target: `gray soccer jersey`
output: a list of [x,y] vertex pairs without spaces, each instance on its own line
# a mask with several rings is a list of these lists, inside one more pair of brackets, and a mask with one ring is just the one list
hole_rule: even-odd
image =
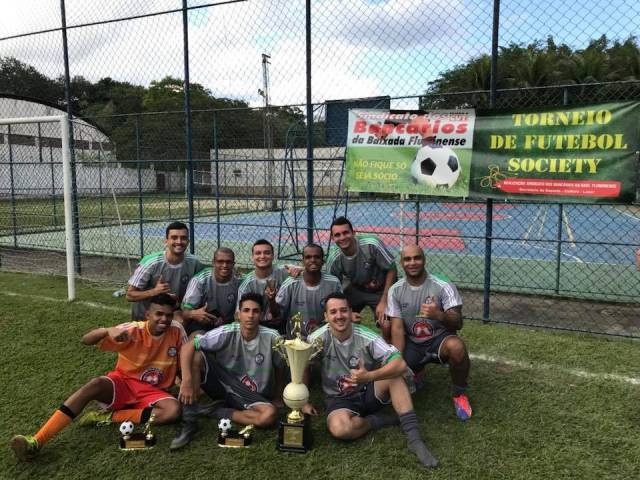
[[346,279],[352,285],[361,290],[371,292],[381,292],[384,288],[386,274],[394,265],[394,257],[379,238],[372,235],[360,235],[356,236],[357,244],[357,252],[352,256],[348,258],[340,248],[334,245],[329,252],[326,269],[327,272],[341,279]]
[[281,361],[278,353],[273,352],[273,348],[279,337],[278,331],[259,325],[258,335],[252,340],[247,342],[242,337],[239,323],[235,322],[214,329],[194,339],[194,343],[197,350],[214,354],[218,364],[235,377],[250,389],[262,395],[269,396],[271,392],[272,366],[281,367]]
[[[273,271],[268,277],[261,279],[256,276],[255,270],[250,272],[243,278],[238,290],[238,303],[235,309],[239,309],[239,301],[243,294],[248,293],[255,293],[263,295],[266,287],[266,283],[268,279],[275,279],[275,289],[278,290],[288,276],[287,270],[282,267],[274,267]],[[266,298],[263,299],[263,313],[260,321],[267,321],[271,320],[269,311],[268,310],[268,302]]]
[[401,358],[400,354],[394,346],[386,343],[383,338],[367,328],[358,324],[352,324],[353,332],[350,338],[342,343],[332,335],[329,325],[325,324],[309,335],[307,341],[312,342],[319,337],[323,342],[323,349],[320,355],[321,359],[321,369],[322,387],[325,394],[330,397],[351,394],[361,389],[365,386],[354,384],[348,380],[350,376],[350,369],[357,368],[360,361],[367,370],[374,370],[386,364],[395,358]]
[[281,315],[287,322],[287,336],[291,336],[291,331],[293,324],[290,318],[297,313],[300,313],[302,317],[301,331],[303,338],[318,327],[324,320],[324,300],[330,293],[342,291],[340,281],[335,276],[323,273],[320,283],[315,286],[307,286],[303,279],[303,274],[296,278],[288,277],[279,289],[276,297],[276,301],[281,309]]
[[425,318],[416,318],[422,304],[429,298],[443,311],[463,304],[455,285],[432,274],[428,274],[424,283],[420,286],[412,286],[403,278],[396,282],[389,290],[388,297],[387,315],[403,319],[406,336],[415,343],[426,343],[447,330],[439,321]]
[[207,304],[207,312],[223,318],[224,323],[230,323],[234,320],[234,316],[237,300],[239,281],[235,276],[228,282],[224,283],[218,283],[213,272],[213,268],[207,267],[196,274],[190,281],[182,303],[182,309],[197,309]]
[[[152,253],[142,258],[128,282],[132,286],[138,289],[145,291],[154,287],[161,275],[163,282],[169,283],[172,293],[177,295],[178,301],[182,301],[187,289],[187,285],[196,272],[205,267],[196,257],[190,254],[186,254],[183,262],[177,265],[170,264],[166,259],[165,251]],[[149,300],[139,302],[135,302],[132,306],[132,319],[137,320],[145,320],[144,311],[149,305]]]

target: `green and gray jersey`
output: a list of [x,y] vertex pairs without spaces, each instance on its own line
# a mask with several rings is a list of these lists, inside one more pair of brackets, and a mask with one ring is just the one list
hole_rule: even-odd
[[[238,290],[238,297],[236,309],[237,311],[239,308],[239,301],[243,294],[248,293],[255,293],[263,295],[266,285],[268,279],[274,279],[276,292],[277,292],[280,287],[288,276],[287,270],[283,267],[274,267],[272,272],[267,278],[258,278],[256,275],[255,270],[250,272],[244,276]],[[266,298],[263,299],[263,313],[260,321],[267,321],[271,320],[268,308],[268,302]]]
[[203,335],[196,336],[194,340],[195,349],[208,353],[214,354],[217,363],[251,390],[265,396],[270,396],[272,384],[272,367],[282,367],[281,358],[273,349],[279,338],[278,332],[263,326],[259,326],[257,337],[250,341],[245,341],[241,334],[241,327],[237,321],[211,330]]
[[302,273],[297,278],[289,277],[284,281],[276,296],[276,301],[281,309],[281,317],[287,321],[287,336],[290,337],[293,326],[290,318],[297,313],[300,313],[302,318],[301,327],[301,334],[304,339],[324,321],[324,311],[325,299],[330,293],[342,291],[340,281],[335,276],[323,273],[319,284],[315,286],[308,286],[304,281]]
[[454,307],[462,305],[462,300],[455,286],[444,278],[428,273],[425,282],[419,286],[412,286],[403,278],[396,282],[390,289],[388,295],[388,302],[386,314],[392,317],[400,318],[404,321],[405,333],[412,342],[422,344],[430,341],[447,330],[440,321],[426,318],[416,318],[422,303],[428,303],[428,299],[436,303],[441,310],[445,311]]
[[239,281],[235,276],[229,281],[225,283],[220,283],[216,281],[212,267],[206,267],[195,275],[190,281],[185,295],[182,302],[182,309],[191,310],[200,308],[207,304],[207,312],[222,318],[224,323],[230,323],[234,320],[234,316],[237,300]]
[[346,256],[342,250],[336,245],[331,246],[326,265],[327,272],[341,279],[346,280],[358,289],[369,292],[383,292],[386,274],[391,268],[395,268],[394,257],[378,237],[371,235],[356,235],[357,245],[357,252],[352,256]]
[[349,381],[350,370],[358,367],[360,361],[366,370],[374,370],[386,364],[396,358],[401,358],[399,351],[392,345],[387,344],[383,338],[364,326],[357,324],[352,324],[353,332],[349,338],[342,343],[332,335],[329,325],[325,324],[310,334],[307,341],[312,342],[319,338],[323,341],[323,348],[319,356],[321,360],[321,371],[322,387],[325,394],[331,397],[345,395],[349,395],[362,389],[365,385],[358,385]]
[[[182,301],[187,289],[187,285],[196,272],[205,267],[194,255],[186,254],[182,263],[175,265],[170,264],[166,259],[165,251],[148,254],[141,259],[133,274],[128,281],[128,284],[140,290],[144,291],[152,289],[157,283],[161,275],[162,280],[170,285],[171,293],[177,295],[178,301]],[[132,306],[132,320],[145,320],[144,312],[150,303],[148,299],[140,302],[134,302]]]

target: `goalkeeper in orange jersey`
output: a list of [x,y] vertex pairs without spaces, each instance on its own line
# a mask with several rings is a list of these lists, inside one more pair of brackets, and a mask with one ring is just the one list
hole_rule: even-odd
[[94,329],[83,336],[82,343],[86,345],[97,345],[100,350],[119,352],[115,369],[103,376],[93,378],[67,398],[34,436],[16,435],[11,439],[11,448],[20,460],[29,460],[59,432],[73,421],[91,400],[95,400],[106,408],[102,411],[88,412],[79,420],[80,424],[106,425],[112,422],[131,421],[135,423],[145,423],[153,413],[157,424],[169,423],[178,419],[181,412],[180,403],[165,390],[174,384],[179,363],[178,353],[186,338],[183,327],[173,319],[176,300],[166,293],[152,297],[145,315],[145,321],[125,323],[114,327]]

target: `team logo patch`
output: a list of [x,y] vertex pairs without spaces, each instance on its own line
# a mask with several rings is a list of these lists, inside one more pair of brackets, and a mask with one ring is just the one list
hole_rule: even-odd
[[167,355],[170,357],[175,357],[177,354],[177,348],[173,346],[170,346],[167,351]]
[[236,294],[234,293],[229,293],[227,296],[227,300],[229,304],[235,304],[236,302]]
[[257,390],[257,386],[255,382],[247,375],[245,375],[241,378],[241,382],[249,389],[254,392],[258,391]]
[[260,353],[259,353],[255,355],[255,360],[256,364],[261,365],[264,361],[264,355]]
[[351,356],[348,361],[349,368],[351,369],[355,369],[358,367],[359,361],[358,357],[354,356]]
[[190,276],[187,274],[184,275],[183,274],[180,280],[180,281],[182,284],[186,283],[190,280]]
[[163,379],[163,373],[160,369],[154,368],[150,368],[145,371],[141,374],[140,380],[147,383],[152,385],[156,385],[160,384]]
[[369,270],[372,268],[372,264],[369,262],[364,262],[363,267],[364,269]]
[[425,339],[433,337],[433,330],[432,326],[428,323],[423,321],[419,321],[414,324],[412,328],[414,336],[419,339]]
[[351,380],[349,375],[343,375],[338,378],[337,382],[337,386],[338,390],[341,394],[349,393],[355,389],[355,384]]

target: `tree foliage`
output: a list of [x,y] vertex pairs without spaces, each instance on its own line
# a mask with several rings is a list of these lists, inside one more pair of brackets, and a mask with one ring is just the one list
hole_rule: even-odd
[[[573,49],[565,44],[558,45],[551,36],[545,41],[537,41],[527,45],[513,44],[500,48],[498,56],[497,90],[502,90],[498,97],[500,107],[522,107],[564,103],[566,90],[570,101],[593,102],[617,99],[636,98],[640,95],[639,84],[623,86],[599,85],[608,82],[640,80],[640,50],[636,37],[630,37],[623,41],[611,41],[604,35],[590,42],[585,49]],[[491,64],[490,55],[482,55],[443,73],[435,80],[431,82],[421,102],[422,108],[476,106],[485,108],[488,104],[488,93],[491,77],[490,72]],[[542,88],[538,87],[563,86],[562,88]]]
[[[94,83],[81,76],[75,76],[70,81],[71,103],[74,114],[95,124],[107,134],[115,146],[118,160],[164,161],[163,168],[180,168],[186,157],[186,130],[184,110],[184,83],[182,79],[169,76],[152,82],[146,87],[105,77]],[[271,145],[275,148],[283,148],[285,137],[288,127],[304,118],[298,107],[270,107],[268,114],[262,109],[251,108],[245,101],[215,97],[210,90],[198,83],[191,83],[189,89],[192,114],[192,159],[209,161],[211,148],[263,148],[266,144],[265,123],[268,118],[272,136]],[[54,104],[62,108],[66,106],[63,76],[53,79],[44,75],[31,66],[11,57],[0,57],[0,93],[11,93]],[[208,168],[205,162],[199,169]]]

